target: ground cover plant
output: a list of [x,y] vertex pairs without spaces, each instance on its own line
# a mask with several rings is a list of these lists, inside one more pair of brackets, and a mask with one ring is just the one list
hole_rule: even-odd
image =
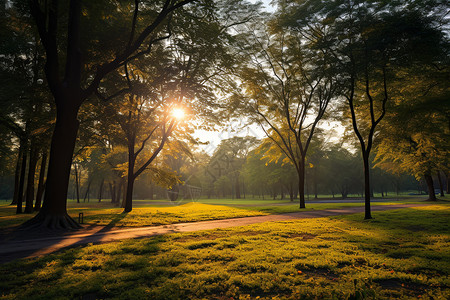
[[[189,222],[233,218],[262,215],[295,212],[300,211],[297,203],[293,204],[285,201],[278,201],[279,206],[265,200],[246,200],[239,202],[232,199],[211,199],[204,202],[196,202],[180,203],[179,205],[158,201],[141,201],[139,206],[129,213],[122,213],[123,209],[116,207],[112,208],[110,203],[105,202],[101,203],[81,203],[69,202],[68,214],[78,220],[78,214],[82,212],[84,216],[84,224],[114,227],[122,227],[127,226],[132,227],[162,225]],[[15,214],[15,207],[6,203],[0,206],[0,228],[5,228],[18,225],[29,219],[33,215],[27,214]],[[307,209],[301,211],[317,209],[334,209],[357,206],[361,206],[361,203],[313,203],[308,205]],[[408,203],[420,203],[415,199],[407,199],[399,201],[375,202],[372,205],[384,205]]]
[[448,299],[450,295],[449,287],[450,257],[450,238],[448,223],[450,212],[449,204],[435,205],[374,213],[375,220],[362,221],[363,215],[359,214],[335,217],[264,223],[248,226],[170,235],[98,245],[90,245],[71,249],[37,259],[22,260],[0,266],[0,290],[2,299],[78,299],[83,297],[133,299],[199,299],[204,298],[227,299],[296,299],[300,298],[311,299],[333,298],[340,299],[356,299],[365,297],[371,299],[398,298]]

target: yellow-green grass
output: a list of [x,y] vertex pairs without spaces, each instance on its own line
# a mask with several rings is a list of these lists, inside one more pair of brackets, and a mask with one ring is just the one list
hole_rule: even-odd
[[138,299],[257,299],[381,299],[402,298],[449,299],[450,239],[448,224],[450,209],[444,204],[374,213],[375,220],[362,221],[362,214],[326,218],[264,223],[250,226],[185,233],[99,245],[90,245],[71,249],[37,259],[22,260],[0,266],[0,293],[2,299],[81,299],[84,295],[93,298]]
[[[188,203],[176,206],[171,205],[161,206],[156,206],[152,205],[135,207],[130,213],[124,214],[122,208],[111,208],[109,203],[97,203],[69,203],[68,212],[73,218],[77,219],[80,212],[84,213],[84,224],[120,227],[126,226],[133,227],[174,224],[178,223],[222,219],[284,213],[300,211],[297,203],[288,205],[276,206],[272,205],[250,206],[217,205],[197,203]],[[34,214],[15,214],[15,207],[4,204],[0,206],[0,228],[5,228],[18,225],[31,218]],[[332,209],[336,209],[348,207],[363,206],[363,203],[312,203],[307,205],[307,210]],[[408,203],[424,203],[416,200],[408,200],[385,202],[373,202],[373,205],[384,205]]]

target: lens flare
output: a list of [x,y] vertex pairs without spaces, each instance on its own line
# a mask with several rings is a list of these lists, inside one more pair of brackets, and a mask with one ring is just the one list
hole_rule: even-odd
[[185,116],[185,111],[183,109],[179,108],[174,108],[176,109],[173,109],[171,114],[172,114],[173,117],[179,120],[183,119]]

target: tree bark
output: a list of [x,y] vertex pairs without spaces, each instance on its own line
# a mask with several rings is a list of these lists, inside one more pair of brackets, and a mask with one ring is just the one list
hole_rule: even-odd
[[300,208],[304,208],[306,207],[305,204],[305,161],[303,157],[298,168],[299,186],[299,198]]
[[28,171],[27,185],[26,192],[26,200],[25,213],[32,213],[33,211],[34,196],[35,186],[35,178],[36,168],[38,157],[38,152],[33,142],[32,143],[30,149],[30,157]]
[[440,175],[440,171],[438,170],[437,172],[437,176],[440,189],[440,196],[443,197],[445,196],[444,191],[443,183]]
[[89,193],[92,180],[92,179],[88,181],[88,185],[84,196],[83,203],[84,201],[85,203],[87,198],[89,203]]
[[19,193],[20,174],[21,170],[21,162],[23,153],[23,149],[22,144],[21,144],[18,151],[18,155],[16,164],[14,182],[14,192],[13,199],[10,205],[17,205],[17,204]]
[[76,162],[74,165],[75,177],[75,187],[76,191],[77,203],[80,203],[80,182],[78,170],[78,166]]
[[435,193],[433,180],[431,174],[428,174],[424,175],[425,180],[427,185],[429,198],[427,199],[430,201],[437,201],[437,199]]
[[38,186],[38,188],[36,196],[36,200],[34,208],[34,211],[39,211],[41,207],[41,203],[43,194],[45,189],[45,181],[44,183],[45,177],[45,173],[47,161],[47,150],[44,150],[42,154],[40,170]]
[[371,197],[370,176],[370,174],[369,153],[364,153],[363,155],[364,171],[364,180],[365,186],[364,184],[365,193],[364,191],[365,203],[365,218],[363,219],[372,219],[371,212],[371,202],[370,204]]
[[[82,228],[67,213],[67,197],[73,153],[79,125],[77,118],[78,110],[79,106],[73,106],[74,100],[68,96],[61,99],[55,99],[58,104],[56,121],[51,143],[50,152],[50,157],[46,185],[46,194],[45,192],[42,208],[36,216],[23,224],[23,227],[43,227],[53,229],[75,229]],[[74,91],[67,94],[75,97],[78,92]]]
[[21,169],[19,181],[18,196],[16,213],[18,214],[22,213],[22,205],[24,193],[24,188],[26,169],[27,159],[27,155],[25,151],[26,147],[24,144],[22,155]]

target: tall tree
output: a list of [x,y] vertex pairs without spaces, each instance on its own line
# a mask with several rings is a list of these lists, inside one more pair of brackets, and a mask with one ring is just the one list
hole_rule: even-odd
[[[365,219],[372,219],[370,205],[370,166],[369,159],[379,124],[386,114],[386,110],[393,93],[392,83],[403,80],[397,76],[396,69],[424,60],[424,56],[416,55],[421,53],[436,54],[434,44],[439,44],[443,36],[435,21],[441,17],[429,17],[428,4],[421,1],[412,1],[407,4],[395,1],[384,1],[344,0],[324,2],[317,0],[307,1],[288,1],[287,12],[284,19],[287,26],[300,32],[307,43],[330,54],[336,61],[335,77],[342,83],[342,95],[346,100],[352,126],[361,148],[364,168],[365,198]],[[433,1],[439,6],[441,1]]]
[[[89,97],[98,92],[102,81],[108,74],[123,66],[129,61],[151,52],[152,46],[170,36],[170,30],[166,26],[173,12],[194,1],[190,0],[178,1],[174,0],[158,1],[143,4],[138,0],[134,1],[134,7],[121,17],[129,19],[128,33],[120,32],[118,28],[112,28],[108,21],[100,11],[94,10],[94,6],[110,8],[115,4],[106,1],[93,4],[83,3],[79,0],[70,0],[68,4],[55,0],[48,1],[30,0],[30,11],[35,21],[40,38],[46,54],[45,72],[48,84],[56,105],[57,116],[50,149],[50,156],[45,196],[42,208],[34,218],[26,222],[25,226],[41,226],[53,228],[76,228],[80,227],[66,212],[68,186],[72,157],[79,125],[77,117],[80,107]],[[107,42],[103,47],[111,46],[108,49],[94,48],[97,43],[92,40],[85,40],[93,36],[86,33],[96,28],[116,30],[116,36],[107,41],[96,41],[100,44]],[[95,18],[98,26],[86,28],[83,22]],[[117,7],[116,12],[126,11],[127,3],[123,6]],[[107,50],[108,56],[103,53],[103,58],[99,53],[103,50]],[[62,19],[67,13],[67,20]],[[145,15],[140,12],[145,9]],[[61,66],[61,61],[66,62]]]
[[302,46],[302,36],[294,31],[287,31],[280,27],[277,20],[273,20],[271,26],[261,30],[259,24],[251,29],[251,36],[247,38],[247,44],[244,44],[246,59],[240,75],[245,95],[236,95],[234,99],[240,102],[243,109],[252,119],[259,124],[269,138],[291,162],[297,171],[299,183],[300,208],[305,208],[305,160],[311,140],[315,133],[317,126],[324,115],[330,101],[334,95],[337,85],[329,72],[330,64],[326,51],[322,52]]

